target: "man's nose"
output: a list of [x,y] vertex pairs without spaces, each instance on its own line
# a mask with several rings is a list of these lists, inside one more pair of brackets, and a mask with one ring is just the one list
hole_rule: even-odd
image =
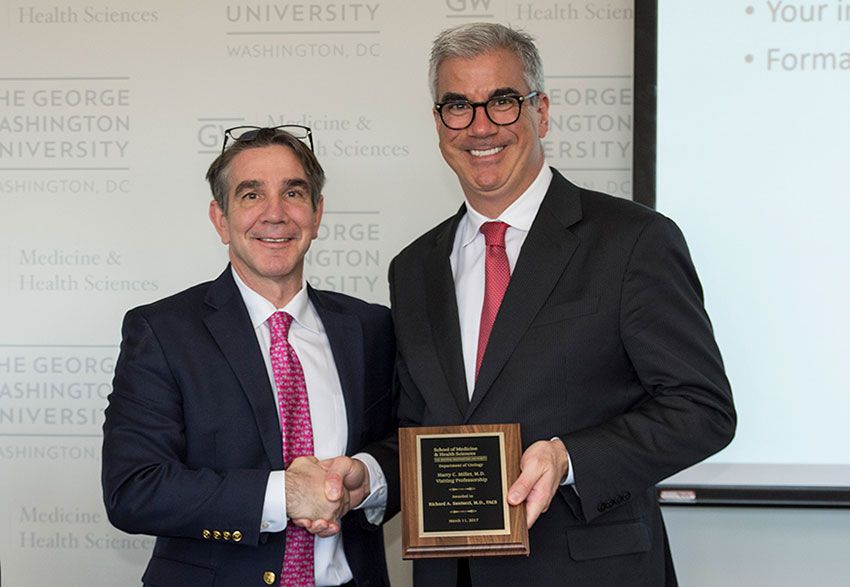
[[490,134],[493,134],[498,131],[498,126],[491,121],[486,111],[486,105],[481,104],[473,105],[473,120],[467,130],[471,134],[475,136],[486,136]]
[[285,222],[288,218],[287,207],[284,198],[279,196],[273,196],[267,200],[263,212],[263,220],[270,222]]

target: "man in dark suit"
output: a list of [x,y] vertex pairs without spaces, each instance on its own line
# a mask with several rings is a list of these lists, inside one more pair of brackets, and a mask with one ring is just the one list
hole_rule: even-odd
[[309,147],[292,133],[303,132],[309,140],[309,129],[281,127],[274,129],[241,128],[225,134],[234,141],[211,166],[207,176],[214,194],[209,216],[229,252],[230,266],[216,279],[128,313],[123,324],[123,339],[104,425],[103,484],[106,509],[113,524],[124,531],[158,536],[154,552],[143,578],[145,585],[167,586],[332,585],[389,585],[381,524],[398,510],[395,396],[392,389],[394,346],[389,310],[340,294],[315,290],[306,285],[303,273],[304,256],[317,233],[323,209],[324,172]]
[[579,188],[545,165],[542,140],[548,129],[548,107],[539,55],[529,35],[494,24],[469,24],[443,32],[433,44],[430,68],[435,120],[442,155],[458,177],[466,201],[457,214],[420,237],[395,258],[390,269],[391,301],[398,347],[397,373],[401,386],[399,413],[402,426],[448,425],[520,422],[523,446],[520,477],[507,491],[511,504],[526,503],[531,556],[420,560],[413,564],[416,585],[555,585],[592,586],[673,585],[676,581],[654,484],[719,450],[733,438],[736,419],[730,389],[702,300],[702,292],[682,236],[672,221],[637,204]]

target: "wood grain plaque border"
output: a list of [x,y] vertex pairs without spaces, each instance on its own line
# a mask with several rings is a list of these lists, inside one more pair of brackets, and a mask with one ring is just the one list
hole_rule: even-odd
[[[402,555],[403,559],[457,557],[529,555],[528,531],[526,525],[524,504],[510,506],[507,502],[507,490],[520,474],[521,441],[519,424],[474,425],[404,428],[399,429],[399,440],[402,516]],[[422,439],[439,438],[456,439],[460,442],[469,437],[494,437],[500,437],[501,452],[500,456],[501,466],[502,507],[506,513],[505,524],[500,528],[482,530],[474,528],[445,531],[425,531],[423,521],[424,504],[422,484],[432,480],[422,478],[422,459],[420,448]]]

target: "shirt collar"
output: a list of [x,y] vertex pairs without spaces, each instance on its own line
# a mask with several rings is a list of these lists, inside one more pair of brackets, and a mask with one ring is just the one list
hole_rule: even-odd
[[235,270],[231,267],[232,274],[246,307],[254,330],[266,322],[271,315],[278,311],[284,311],[291,315],[294,321],[303,327],[315,332],[320,332],[319,321],[307,292],[306,281],[302,280],[302,287],[288,303],[282,308],[276,308],[274,304],[252,289],[241,279]]
[[520,197],[516,200],[495,219],[488,218],[477,211],[467,202],[465,215],[462,221],[464,231],[460,246],[464,247],[471,243],[478,235],[482,224],[496,220],[505,222],[512,228],[528,232],[530,228],[548,189],[553,176],[551,169],[545,163],[534,180]]

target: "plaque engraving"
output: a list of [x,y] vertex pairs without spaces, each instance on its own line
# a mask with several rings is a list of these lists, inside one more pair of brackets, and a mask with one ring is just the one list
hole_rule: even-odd
[[518,424],[500,424],[400,429],[400,443],[402,492],[403,558],[486,556],[528,554],[528,537],[523,506],[511,507],[507,501],[507,489],[519,474],[520,442]]
[[504,433],[493,433],[442,435],[417,435],[417,457],[420,464],[418,481],[422,498],[419,502],[422,523],[419,536],[439,536],[450,535],[456,532],[509,533],[507,502],[505,498],[507,492],[506,477],[501,473],[504,469]]

